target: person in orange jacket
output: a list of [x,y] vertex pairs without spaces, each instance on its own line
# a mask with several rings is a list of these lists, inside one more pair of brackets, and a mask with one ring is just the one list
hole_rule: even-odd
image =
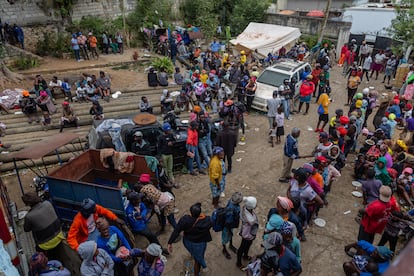
[[81,209],[75,216],[73,220],[72,224],[68,232],[67,241],[69,245],[72,249],[77,250],[80,243],[84,242],[88,240],[92,240],[96,241],[100,234],[96,226],[96,221],[98,217],[104,217],[108,219],[116,222],[120,224],[124,224],[124,221],[118,218],[114,213],[107,209],[97,204],[92,200],[92,199],[88,198],[83,200],[82,204]]

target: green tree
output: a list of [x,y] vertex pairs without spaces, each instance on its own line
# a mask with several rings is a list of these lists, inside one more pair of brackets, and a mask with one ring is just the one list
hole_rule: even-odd
[[219,23],[222,27],[227,26],[229,25],[230,19],[232,15],[236,1],[230,0],[217,0],[217,2],[215,6],[215,13],[219,15],[218,16]]
[[231,30],[233,34],[238,34],[242,32],[247,26],[251,22],[264,22],[266,17],[266,11],[270,4],[269,0],[258,1],[254,0],[240,0],[234,7],[229,23]]
[[127,23],[131,28],[131,30],[135,30],[139,32],[142,27],[148,27],[152,28],[154,24],[159,25],[159,21],[160,19],[164,21],[164,26],[166,26],[168,21],[170,18],[170,12],[172,8],[172,0],[137,0],[137,4],[135,8],[134,12],[130,13],[127,18]]
[[393,39],[403,41],[405,42],[406,46],[414,45],[414,19],[413,21],[414,15],[414,0],[401,0],[399,6],[396,6],[396,18],[392,20],[391,26],[388,30],[392,35]]
[[215,12],[215,2],[211,1],[202,1],[184,0],[180,5],[180,10],[183,16],[185,24],[191,24],[200,27],[203,33],[208,37],[212,37],[215,33],[217,27],[219,23],[218,18]]

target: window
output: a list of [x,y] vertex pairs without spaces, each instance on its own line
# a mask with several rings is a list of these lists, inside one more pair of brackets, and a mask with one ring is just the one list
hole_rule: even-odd
[[280,73],[267,70],[266,70],[258,77],[257,82],[277,87],[281,85],[282,84],[284,79],[288,79],[290,78],[289,75],[283,74]]

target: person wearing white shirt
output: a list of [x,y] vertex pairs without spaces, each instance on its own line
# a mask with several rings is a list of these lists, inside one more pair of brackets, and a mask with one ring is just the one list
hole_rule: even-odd
[[49,84],[49,87],[52,94],[53,98],[55,97],[55,92],[59,91],[63,93],[62,86],[62,82],[60,79],[59,81],[57,76],[53,76],[53,77]]

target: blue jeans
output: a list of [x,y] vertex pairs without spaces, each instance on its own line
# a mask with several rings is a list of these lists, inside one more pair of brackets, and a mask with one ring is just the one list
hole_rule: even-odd
[[290,108],[289,99],[286,99],[282,100],[282,101],[284,112],[285,118],[288,119],[290,115]]
[[193,146],[188,144],[186,146],[187,151],[190,151],[194,153],[194,157],[192,158],[188,157],[188,170],[190,173],[193,172],[194,168],[193,167],[194,158],[195,159],[197,166],[200,171],[201,167],[201,164],[199,155],[198,148],[197,146]]
[[77,50],[73,50],[74,52],[75,58],[77,61],[80,60],[80,51],[78,48]]
[[198,148],[200,152],[203,161],[204,160],[206,162],[207,166],[209,165],[211,156],[212,156],[212,152],[211,141],[209,142],[210,139],[208,138],[208,134],[207,136],[200,138],[199,141]]

